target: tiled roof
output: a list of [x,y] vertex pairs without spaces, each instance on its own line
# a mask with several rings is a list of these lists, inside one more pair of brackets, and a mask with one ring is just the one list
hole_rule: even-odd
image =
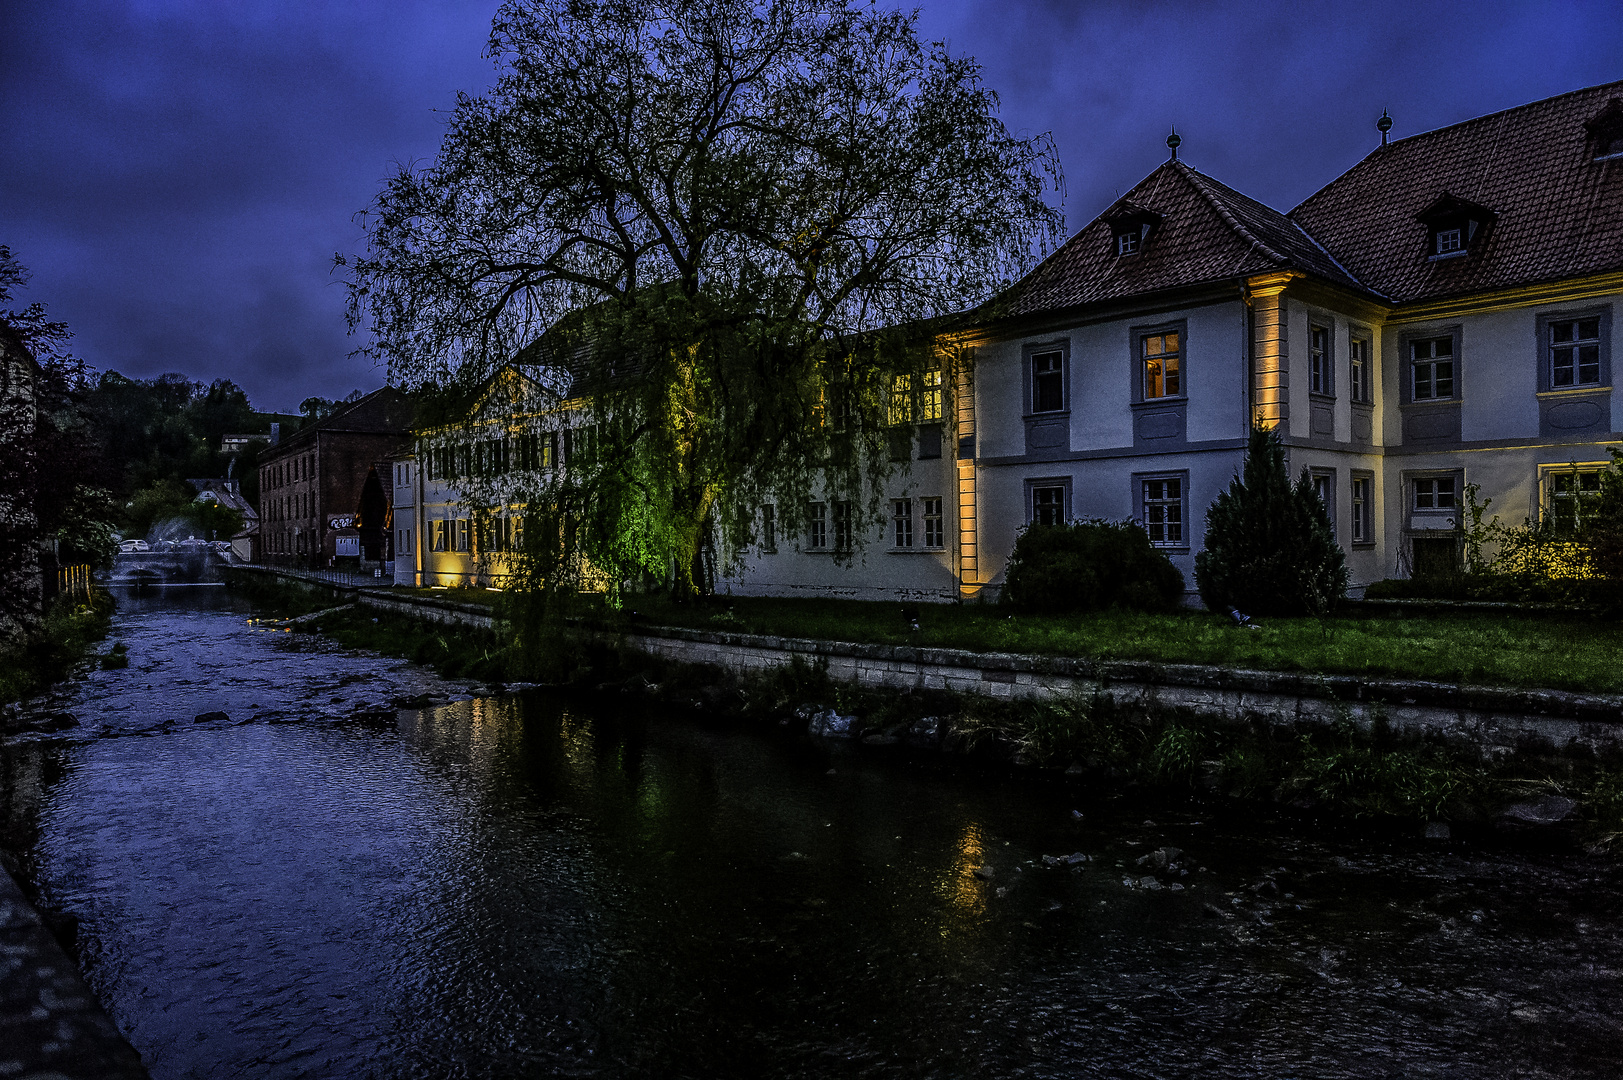
[[[1585,124],[1623,96],[1623,81],[1577,91],[1407,138],[1378,149],[1292,211],[1290,217],[1313,234],[1353,274],[1371,288],[1400,303],[1505,288],[1623,269],[1623,160],[1595,161],[1595,146]],[[1484,206],[1498,215],[1469,256],[1429,260],[1427,228],[1415,216],[1445,194]]]
[[[1162,165],[1076,235],[1001,298],[999,315],[1025,315],[1192,285],[1230,280],[1278,269],[1300,269],[1340,285],[1364,291],[1361,285],[1289,218],[1176,160]],[[1111,221],[1125,207],[1153,210],[1162,220],[1139,253],[1118,257],[1115,253]]]
[[306,426],[288,436],[275,446],[268,448],[261,456],[261,461],[281,455],[288,447],[298,447],[311,440],[317,432],[344,432],[405,435],[411,428],[415,417],[415,404],[405,393],[392,386],[384,386],[329,416]]

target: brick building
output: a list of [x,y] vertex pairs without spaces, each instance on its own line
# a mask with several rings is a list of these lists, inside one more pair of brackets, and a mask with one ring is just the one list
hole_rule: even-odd
[[[387,562],[393,558],[390,538],[389,462],[408,445],[414,406],[400,390],[386,386],[267,448],[260,456],[260,537],[264,562],[283,565],[327,566],[339,555],[358,555],[370,561]],[[347,539],[339,551],[341,535]]]

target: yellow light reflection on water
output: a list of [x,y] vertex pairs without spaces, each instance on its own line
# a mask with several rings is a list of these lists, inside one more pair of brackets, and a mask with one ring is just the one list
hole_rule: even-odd
[[952,920],[943,923],[939,933],[945,937],[955,929],[960,931],[972,928],[968,924],[978,923],[986,914],[986,894],[987,884],[974,877],[974,871],[985,863],[985,832],[977,822],[965,822],[959,835],[947,870],[937,885],[937,891],[947,899]]

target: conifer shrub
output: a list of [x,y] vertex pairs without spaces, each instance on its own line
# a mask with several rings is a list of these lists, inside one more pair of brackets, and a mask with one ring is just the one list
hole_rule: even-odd
[[1209,507],[1206,517],[1205,549],[1196,557],[1196,582],[1205,605],[1214,612],[1233,608],[1250,615],[1296,615],[1328,613],[1345,598],[1348,576],[1343,552],[1335,542],[1326,511],[1305,468],[1294,486],[1288,478],[1281,439],[1273,429],[1253,429],[1242,473]]
[[1054,526],[1030,526],[1018,537],[1008,565],[1004,600],[1025,611],[1047,613],[1100,610],[1112,607],[1143,611],[1166,611],[1181,604],[1185,588],[1183,576],[1162,551],[1154,548],[1143,528],[1132,521],[1116,522],[1089,520]]

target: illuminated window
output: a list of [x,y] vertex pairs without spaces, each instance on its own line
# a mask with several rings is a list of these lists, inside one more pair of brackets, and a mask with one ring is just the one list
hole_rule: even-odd
[[1588,319],[1555,321],[1549,323],[1549,351],[1552,388],[1601,384],[1600,320],[1597,316]]
[[1031,359],[1032,371],[1032,412],[1052,412],[1061,411],[1065,408],[1064,393],[1063,359],[1061,351],[1034,354]]
[[911,423],[913,419],[913,404],[912,377],[908,375],[896,375],[892,377],[889,400],[889,422],[894,425]]
[[1142,480],[1142,523],[1153,545],[1165,547],[1180,547],[1185,545],[1184,530],[1183,486],[1180,478],[1151,478]]
[[1411,341],[1410,345],[1413,401],[1450,399],[1454,396],[1455,373],[1452,336]]
[[911,549],[914,545],[913,514],[912,499],[898,499],[892,501],[893,537],[893,547],[900,549]]
[[921,500],[924,530],[924,547],[929,548],[944,548],[944,527],[941,498],[927,498]]
[[1175,331],[1143,335],[1141,342],[1143,369],[1143,396],[1147,400],[1181,396],[1180,365],[1180,334]]
[[943,400],[942,393],[942,374],[939,368],[923,372],[919,401],[919,420],[924,423],[937,422],[942,419]]

